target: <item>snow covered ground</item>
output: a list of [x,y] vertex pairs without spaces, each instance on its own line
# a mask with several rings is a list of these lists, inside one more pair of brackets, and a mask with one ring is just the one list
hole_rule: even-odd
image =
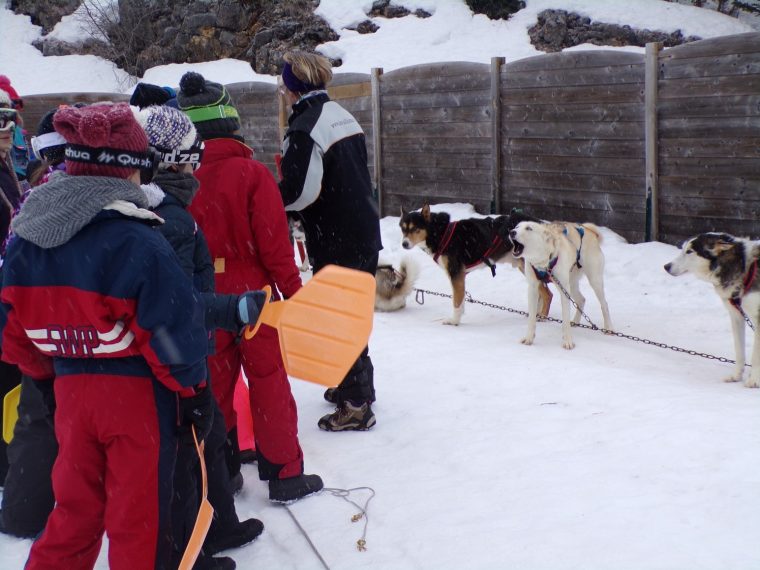
[[[358,510],[326,492],[290,506],[331,569],[517,568],[527,570],[751,570],[760,568],[760,391],[722,382],[731,365],[574,328],[575,350],[562,349],[560,325],[540,322],[534,346],[520,344],[528,320],[515,314],[469,303],[459,328],[440,323],[451,312],[450,300],[427,295],[423,306],[410,299],[406,310],[376,315],[370,346],[376,372],[378,424],[370,433],[325,433],[316,428],[317,418],[330,411],[319,386],[293,380],[307,472],[320,473],[331,488],[372,487],[378,495],[370,502],[366,552],[356,551],[363,523],[349,520]],[[629,244],[605,229],[606,291],[616,331],[734,359],[728,315],[710,286],[691,277],[672,278],[661,266],[676,256],[677,248],[659,243]],[[283,507],[268,504],[266,487],[248,465],[244,490],[237,500],[239,515],[262,518],[267,530],[253,545],[229,553],[241,568],[318,570],[323,567]],[[494,279],[487,269],[469,274],[466,287],[474,299],[522,310],[527,306],[524,276],[507,266],[499,266]],[[450,294],[445,275],[422,250],[403,251],[397,217],[382,219],[383,257],[393,262],[409,255],[421,268],[418,287]],[[21,569],[31,542],[0,536],[0,569]],[[590,318],[600,324],[599,306],[585,280],[582,285]],[[438,205],[458,218],[474,215],[469,205]],[[350,497],[362,505],[370,493],[361,490]],[[550,315],[560,317],[560,302],[556,295]],[[108,567],[102,557],[98,569]]]
[[[330,488],[372,487],[378,495],[370,502],[366,553],[355,550],[364,523],[350,520],[356,509],[326,492],[291,507],[331,569],[416,569],[439,568],[551,570],[757,570],[760,565],[760,391],[722,382],[731,365],[574,328],[575,350],[562,350],[560,326],[539,322],[535,345],[521,345],[527,319],[511,313],[469,303],[461,327],[440,324],[451,312],[450,300],[427,295],[423,306],[411,300],[404,311],[376,315],[371,350],[376,371],[378,425],[371,432],[334,434],[318,431],[317,418],[330,411],[319,386],[293,381],[307,471],[321,474]],[[506,23],[468,15],[461,0],[415,0],[402,3],[436,12],[431,18],[374,19],[381,31],[363,36],[341,29],[341,39],[320,49],[344,59],[343,71],[367,71],[375,65],[389,69],[433,61],[489,61],[491,56],[504,55],[508,61],[535,55],[525,32],[542,8],[572,9],[599,20],[709,37],[751,31],[750,27],[726,16],[657,0],[528,0],[528,8]],[[661,266],[676,256],[676,248],[658,243],[629,245],[605,229],[606,291],[616,331],[734,359],[728,316],[709,286],[688,276],[673,279]],[[43,58],[30,44],[40,33],[27,19],[2,9],[0,13],[0,72],[10,76],[21,95],[65,91],[116,91],[127,77],[102,60],[86,56]],[[266,486],[257,480],[254,467],[245,466],[246,484],[237,501],[239,515],[261,517],[267,530],[253,545],[230,553],[241,568],[318,569],[323,567],[283,507],[268,504]],[[514,269],[499,266],[495,279],[486,269],[468,275],[467,286],[474,299],[525,310],[525,279]],[[397,217],[382,219],[384,256],[392,261],[409,254],[420,266],[419,288],[450,293],[446,276],[421,250],[402,251]],[[147,80],[174,85],[187,67],[198,68],[212,80],[227,82],[255,79],[245,61],[149,69]],[[371,1],[322,0],[319,10],[336,28],[354,23]],[[0,535],[0,569],[22,569],[31,542]],[[601,311],[584,281],[589,316],[599,324]],[[462,218],[473,214],[469,205],[438,205]],[[362,505],[370,494],[356,491],[350,498]],[[556,295],[551,316],[559,317],[560,303]]]
[[[492,57],[501,56],[508,62],[540,54],[530,44],[527,32],[542,10],[552,8],[574,11],[598,21],[671,32],[680,28],[685,35],[695,35],[705,38],[754,31],[751,26],[736,19],[713,11],[657,0],[526,0],[527,7],[508,21],[492,21],[482,15],[473,15],[462,0],[394,0],[392,4],[401,4],[413,10],[421,7],[433,15],[423,20],[412,15],[399,19],[372,18],[379,28],[376,33],[363,35],[345,28],[366,19],[373,0],[322,0],[317,11],[341,35],[339,40],[318,47],[325,55],[342,58],[344,64],[336,71],[369,73],[372,67],[381,67],[386,71],[417,64],[445,61],[466,61],[488,63]],[[137,80],[105,60],[91,56],[44,57],[30,43],[41,36],[41,28],[31,24],[29,17],[16,15],[6,8],[0,8],[0,52],[3,56],[0,71],[11,78],[16,89],[23,95],[64,92],[130,92]],[[212,80],[224,83],[247,81],[275,82],[276,77],[254,73],[247,62],[225,59],[223,64],[175,64],[153,68],[146,72],[145,80],[159,84],[177,85],[182,74],[189,69],[198,70]],[[59,39],[74,41],[84,33],[80,17],[72,16],[58,24],[52,34]],[[572,49],[615,49],[642,52],[644,48],[631,47],[615,48],[584,45]],[[87,0],[92,3],[106,4],[111,0]]]

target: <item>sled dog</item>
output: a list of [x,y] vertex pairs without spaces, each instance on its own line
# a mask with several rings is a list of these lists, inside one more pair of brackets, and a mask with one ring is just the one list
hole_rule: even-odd
[[[598,227],[589,223],[578,225],[565,222],[544,222],[522,221],[510,233],[514,246],[514,256],[525,260],[526,266],[524,273],[528,282],[528,330],[521,342],[530,346],[535,338],[538,291],[541,283],[558,282],[567,291],[578,307],[572,322],[579,323],[585,300],[579,289],[580,278],[585,274],[601,306],[605,330],[613,330],[603,286],[604,256],[600,246],[602,238]],[[562,346],[570,350],[575,346],[571,336],[570,301],[560,289],[562,308]]]
[[689,273],[700,279],[711,283],[724,304],[731,320],[736,362],[733,373],[724,379],[727,382],[738,382],[742,380],[745,366],[745,314],[750,319],[755,329],[751,361],[751,370],[745,383],[748,388],[760,388],[760,276],[758,266],[760,259],[760,242],[734,236],[724,233],[703,233],[686,241],[682,246],[680,254],[663,268],[671,275],[678,276]]
[[392,264],[379,264],[375,274],[376,282],[375,310],[382,312],[396,311],[405,307],[407,298],[412,291],[419,272],[417,264],[412,259],[405,257],[400,263],[397,270]]
[[[524,271],[524,261],[515,258],[512,254],[513,245],[509,233],[521,221],[535,219],[515,209],[509,215],[485,218],[471,218],[452,222],[448,213],[443,212],[433,213],[427,204],[419,211],[401,212],[400,225],[402,236],[402,245],[406,250],[418,245],[433,257],[434,261],[446,271],[452,285],[453,313],[451,318],[445,320],[443,324],[458,325],[464,312],[465,280],[467,273],[487,265],[495,276],[495,263],[507,263]],[[545,284],[537,290],[541,298],[541,315],[547,315],[552,296]]]

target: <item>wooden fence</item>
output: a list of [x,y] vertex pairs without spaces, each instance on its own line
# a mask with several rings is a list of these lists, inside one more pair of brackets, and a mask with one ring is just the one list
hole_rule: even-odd
[[[415,66],[387,72],[374,68],[371,74],[335,74],[329,94],[356,117],[366,133],[370,168],[383,215],[398,215],[399,208],[416,209],[426,202],[469,202],[481,213],[505,213],[516,206],[542,218],[592,222],[606,226],[635,242],[654,238],[672,244],[699,232],[717,230],[760,238],[760,33],[751,33],[696,42],[664,50],[657,44],[648,44],[646,54],[606,51],[570,52],[538,56],[505,64],[501,58],[493,58],[491,65],[456,62]],[[287,123],[287,109],[274,84],[239,83],[228,86],[242,116],[242,132],[260,160],[274,172],[274,159]],[[27,125],[34,124],[42,113],[60,102],[125,99],[111,94],[61,95],[25,97]]]

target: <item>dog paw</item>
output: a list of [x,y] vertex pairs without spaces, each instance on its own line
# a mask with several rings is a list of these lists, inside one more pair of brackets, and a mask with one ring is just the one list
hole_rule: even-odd
[[566,340],[564,341],[563,342],[563,348],[570,350],[575,348],[575,343],[571,340]]
[[457,319],[445,319],[443,322],[444,325],[458,326],[460,323],[461,322]]
[[521,338],[521,343],[525,345],[532,345],[534,341],[534,337],[526,337],[522,339]]
[[756,377],[750,376],[745,383],[745,387],[750,388],[760,388],[760,374]]
[[737,382],[741,382],[742,378],[742,375],[733,375],[733,374],[723,379],[723,382],[730,383]]

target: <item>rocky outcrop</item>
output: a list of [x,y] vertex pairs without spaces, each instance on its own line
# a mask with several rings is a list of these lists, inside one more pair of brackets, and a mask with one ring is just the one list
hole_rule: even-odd
[[373,17],[398,18],[412,14],[420,18],[426,18],[431,16],[431,14],[425,10],[419,9],[413,12],[403,6],[391,5],[389,0],[376,0],[373,4],[368,15],[368,16]]
[[644,46],[650,42],[662,42],[666,48],[701,39],[695,36],[684,37],[680,30],[670,33],[634,29],[627,25],[623,26],[592,21],[587,17],[561,10],[545,10],[539,14],[537,24],[528,30],[531,42],[536,49],[547,52],[558,52],[566,48],[587,43],[603,46]]
[[29,15],[33,24],[41,26],[44,33],[49,33],[62,18],[73,13],[80,4],[80,0],[12,0],[10,8],[17,13],[21,13]]
[[[56,39],[44,37],[35,44],[46,55],[65,55],[73,53],[90,53],[105,57],[133,75],[142,76],[145,70],[156,65],[183,62],[197,62],[228,58],[247,59],[255,71],[266,74],[279,73],[284,52],[295,49],[313,51],[316,46],[339,38],[324,20],[313,14],[318,0],[190,0],[182,2],[162,0],[118,0],[118,15],[96,14],[99,19],[93,27],[106,32],[110,42],[87,41],[80,45],[71,45]],[[48,19],[47,32],[66,14],[49,9],[67,1],[71,4],[70,13],[78,6],[80,0],[16,0],[16,10],[40,18],[44,14]],[[334,59],[333,64],[337,66],[342,62]]]

